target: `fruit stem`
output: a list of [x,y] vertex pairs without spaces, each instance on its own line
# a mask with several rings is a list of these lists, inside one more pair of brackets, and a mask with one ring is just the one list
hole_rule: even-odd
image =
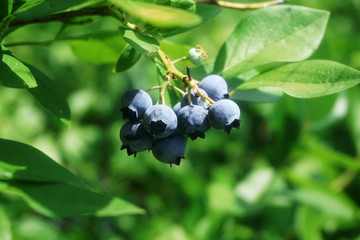
[[229,97],[233,96],[236,92],[235,90],[231,90],[233,91],[229,92]]
[[183,56],[183,57],[176,59],[171,62],[173,65],[178,62],[185,60],[189,59],[188,58],[187,56]]
[[145,92],[148,92],[152,90],[159,89],[163,86],[154,86],[150,88],[145,90]]
[[168,81],[168,86],[179,92],[180,94],[184,95],[185,93],[183,90],[173,85],[169,82]]
[[165,91],[169,83],[169,82],[168,80],[164,82],[161,86],[160,91],[160,95],[161,103],[165,105],[166,104],[165,97]]
[[191,94],[191,88],[189,84],[187,88],[188,96],[187,94],[188,100],[189,105],[192,105]]
[[200,94],[199,95],[202,99],[203,101],[208,102],[206,103],[210,106],[215,103],[215,101],[209,97],[203,94],[200,90],[198,86],[199,85],[195,85],[194,87],[193,85],[194,91],[194,93]]
[[[190,79],[188,79],[188,76],[179,71],[174,65],[170,59],[163,51],[159,49],[157,52],[158,55],[165,66],[168,72],[172,73],[174,76],[184,81],[185,85],[192,85],[188,83],[190,83]],[[193,81],[196,83],[198,83],[198,81],[193,79],[192,81]]]

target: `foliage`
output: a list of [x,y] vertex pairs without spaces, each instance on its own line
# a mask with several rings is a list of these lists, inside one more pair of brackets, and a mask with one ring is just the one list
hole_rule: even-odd
[[[0,235],[1,239],[306,239],[359,239],[359,198],[357,192],[359,186],[360,128],[358,119],[360,115],[360,72],[359,35],[356,31],[359,21],[359,1],[310,2],[305,0],[249,11],[229,10],[213,1],[173,0],[132,1],[108,0],[71,1],[35,0],[19,1],[5,0],[0,2],[0,103]],[[119,130],[121,124],[119,109],[121,95],[130,88],[150,88],[161,83],[160,95],[151,91],[153,99],[162,98],[169,105],[179,101],[179,94],[165,82],[170,78],[183,79],[186,65],[191,65],[191,74],[196,80],[214,72],[225,77],[232,90],[229,95],[241,106],[241,128],[228,136],[210,131],[205,139],[192,142],[182,166],[170,168],[155,161],[151,154],[141,153],[133,160],[120,151]],[[210,58],[195,66],[189,59],[188,51],[199,43],[207,51]],[[171,79],[172,86],[182,87],[181,82]],[[182,59],[174,65],[171,60]]]

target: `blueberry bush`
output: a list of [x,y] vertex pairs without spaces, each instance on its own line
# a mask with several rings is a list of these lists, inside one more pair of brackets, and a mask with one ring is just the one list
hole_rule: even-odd
[[163,0],[0,0],[0,239],[266,239],[360,239],[360,200],[358,192],[360,185],[360,87],[360,36],[359,32],[360,0],[344,1],[273,0],[267,1]]

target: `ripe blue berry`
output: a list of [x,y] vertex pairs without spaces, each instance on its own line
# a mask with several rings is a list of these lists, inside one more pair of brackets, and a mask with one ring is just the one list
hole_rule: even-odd
[[216,102],[210,107],[208,116],[209,118],[210,125],[215,128],[220,129],[224,129],[226,133],[230,133],[231,129],[234,128],[238,128],[240,127],[240,123],[239,119],[240,115],[240,110],[237,104],[231,100],[227,99],[223,99]]
[[199,87],[205,90],[209,97],[215,101],[222,100],[220,99],[228,98],[229,96],[227,85],[226,81],[221,76],[217,75],[209,75],[201,80],[199,83]]
[[152,100],[148,93],[140,89],[132,89],[130,90],[129,90],[122,96],[121,101],[121,110],[123,114],[123,118],[125,119],[129,119],[131,121],[135,121],[143,118],[144,112],[145,114],[146,109],[152,106]]
[[153,141],[153,138],[146,132],[142,123],[138,122],[128,122],[123,125],[123,126],[120,131],[120,138],[122,142],[121,150],[126,149],[127,149],[127,153],[129,156],[133,154],[136,156],[136,153],[139,152],[149,149],[150,149]]
[[178,103],[174,105],[173,110],[175,113],[176,115],[178,113],[181,108],[181,102],[178,102]]
[[[207,109],[208,107],[207,103],[202,100],[200,96],[196,96],[193,91],[193,89],[191,89],[191,100],[192,104],[202,106],[202,107]],[[185,107],[185,106],[189,105],[188,97],[188,93],[185,93],[182,98],[181,103],[181,108]],[[203,89],[199,89],[201,93],[205,95],[205,96],[209,96],[208,95]]]
[[196,139],[197,137],[204,138],[205,136],[204,132],[208,130],[210,127],[210,125],[208,121],[208,110],[207,110],[202,107],[198,105],[188,105],[180,109],[180,110],[177,115],[178,119],[178,130],[182,133],[189,136],[192,140]]
[[170,135],[176,130],[177,126],[177,117],[173,110],[169,107],[165,105],[153,105],[147,109],[144,115],[144,119],[143,121],[145,129],[151,135],[156,138],[164,138]]
[[159,139],[155,139],[152,146],[152,152],[155,158],[160,161],[166,163],[179,165],[182,158],[184,158],[184,155],[186,147],[186,140],[182,135],[178,133],[175,133],[167,137]]

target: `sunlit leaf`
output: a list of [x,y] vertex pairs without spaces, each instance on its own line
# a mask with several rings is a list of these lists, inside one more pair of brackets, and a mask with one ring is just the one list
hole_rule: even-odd
[[279,88],[289,95],[300,98],[310,98],[324,96],[345,90],[354,86],[360,83],[360,72],[354,69],[335,62],[324,60],[311,60],[302,62],[289,64],[264,73],[240,85],[237,89],[253,89],[253,88],[269,86]]
[[5,212],[4,211],[0,205],[0,239],[5,240],[11,240],[12,238],[11,230],[10,227],[10,223],[8,218]]
[[298,150],[300,154],[309,153],[313,156],[317,157],[320,160],[324,162],[328,165],[332,165],[344,168],[355,171],[360,171],[360,162],[356,161],[355,157],[349,156],[349,155],[329,147],[325,143],[314,137],[305,137],[302,141]]
[[85,184],[68,170],[37,149],[22,143],[10,140],[0,139],[0,147],[1,151],[0,158],[0,179],[7,180],[19,180],[37,182],[63,182],[76,185],[83,185]]
[[148,53],[155,52],[160,49],[160,45],[158,41],[154,38],[145,35],[141,33],[130,30],[126,30],[122,28],[120,28],[120,32],[125,41],[131,45],[134,49],[141,53]]
[[231,185],[221,181],[216,181],[209,184],[208,183],[207,190],[207,198],[208,198],[207,202],[208,206],[212,211],[216,212],[229,214],[244,215],[248,209],[240,207],[237,203],[237,200],[232,187]]
[[193,28],[205,22],[211,18],[216,16],[223,9],[214,5],[204,4],[197,4],[196,7],[196,14],[201,17],[202,21],[195,25],[193,25],[189,27],[178,27],[170,29],[161,29],[161,33],[162,33],[164,37],[172,36],[180,33],[188,31]]
[[274,180],[275,174],[274,170],[270,168],[265,168],[259,169],[254,170],[241,181],[237,184],[235,192],[237,197],[249,204],[253,204],[260,200],[260,199],[267,191],[271,185],[272,181]]
[[293,192],[292,196],[295,200],[304,205],[315,209],[320,212],[326,216],[335,218],[335,219],[351,221],[353,220],[357,213],[356,205],[352,201],[352,200],[342,193],[336,193],[326,189],[327,188],[316,188],[312,189],[308,188],[304,188],[302,189],[298,189]]
[[215,72],[221,74],[226,78],[235,77],[240,73],[251,69],[255,67],[274,62],[288,62],[304,60],[309,57],[318,46],[323,36],[329,15],[327,11],[311,9],[303,7],[286,5],[281,5],[254,11],[243,19],[228,38],[220,50],[216,60],[215,68]]
[[159,5],[143,2],[139,2],[120,0],[109,0],[109,2],[117,6],[133,16],[154,26],[161,28],[189,27],[199,24],[201,22],[201,18],[197,15],[188,11],[172,7]]
[[123,50],[126,44],[122,37],[118,35],[106,35],[105,33],[102,35],[94,35],[93,37],[89,37],[85,39],[73,40],[69,43],[74,54],[80,59],[91,63],[100,64],[104,64],[115,63]]
[[6,192],[17,193],[26,200],[31,207],[43,214],[52,217],[59,217],[92,214],[99,216],[115,216],[123,214],[136,214],[143,213],[143,210],[121,199],[104,194],[92,191],[87,185],[66,169],[38,150],[28,145],[10,140],[0,139],[0,147],[1,151],[0,160],[0,191]]
[[7,48],[0,44],[0,84],[7,87],[18,88],[33,88],[37,86],[36,80],[35,79],[28,67],[27,67],[12,54]]
[[317,210],[307,206],[302,205],[297,208],[295,215],[295,229],[297,233],[301,240],[309,240],[307,239],[316,240],[321,240],[323,239],[322,234],[322,227],[324,223],[324,216],[320,214]]
[[0,191],[18,194],[34,209],[40,213],[50,217],[63,217],[85,215],[93,215],[101,217],[110,216],[117,216],[125,214],[143,214],[144,210],[122,199],[101,193],[95,192],[86,188],[76,186],[64,183],[46,183],[36,182],[12,181],[0,182]]

